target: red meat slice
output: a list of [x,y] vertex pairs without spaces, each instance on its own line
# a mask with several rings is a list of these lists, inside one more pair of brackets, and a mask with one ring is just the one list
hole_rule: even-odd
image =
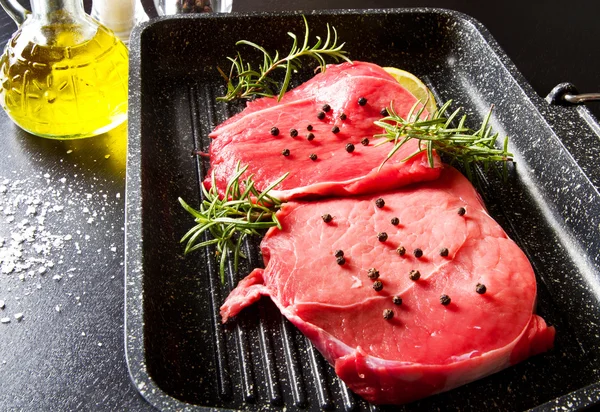
[[[222,194],[238,163],[247,165],[258,190],[263,190],[288,171],[290,175],[271,193],[282,200],[311,196],[355,195],[396,188],[410,183],[438,178],[440,162],[435,154],[435,168],[430,168],[424,153],[405,162],[401,161],[416,151],[419,144],[415,141],[408,142],[380,171],[379,167],[391,149],[391,143],[375,147],[373,136],[383,131],[372,123],[382,118],[381,110],[393,103],[397,113],[405,118],[417,100],[380,67],[369,63],[354,62],[331,66],[323,73],[317,74],[314,78],[286,94],[280,103],[271,98],[258,100],[249,104],[248,108],[215,129],[210,135],[213,139],[210,148],[211,170],[204,184],[211,185],[210,176],[214,172],[217,187]],[[322,119],[317,116],[325,104],[331,106]],[[280,132],[275,136],[270,132],[274,126]],[[371,142],[365,146],[360,142],[366,137]],[[366,105],[358,104],[361,97],[366,98]],[[354,144],[353,151],[346,148],[349,143]],[[292,136],[291,129],[297,130],[297,136]],[[313,140],[308,139],[309,133],[315,136]],[[282,154],[287,148],[288,156]]]
[[[349,388],[371,402],[381,404],[405,403],[464,384],[495,372],[552,347],[555,330],[533,313],[536,296],[536,283],[533,270],[525,255],[488,214],[471,184],[456,170],[446,167],[438,180],[411,186],[380,195],[306,202],[289,202],[278,214],[283,229],[270,229],[261,245],[267,269],[256,269],[234,289],[220,310],[224,322],[264,295],[272,299],[284,315],[306,335],[335,368],[336,372]],[[367,273],[370,267],[379,271],[383,289],[376,291]],[[344,250],[345,264],[337,264],[335,250]],[[413,269],[420,272],[419,280],[411,280],[409,274]],[[486,286],[486,292],[482,295],[475,290],[478,283]],[[386,202],[382,209],[374,203],[379,196]],[[383,312],[389,309],[393,311],[392,319],[384,319]],[[448,305],[441,305],[442,294],[451,298]],[[387,240],[381,242],[376,235],[387,232]],[[393,304],[394,295],[402,298],[402,305]],[[325,213],[334,217],[328,224],[322,218]],[[396,251],[400,245],[407,250],[402,257]],[[418,259],[413,251],[422,249],[422,256]],[[399,218],[399,225],[391,224],[392,217]],[[447,257],[439,252],[448,249]]]

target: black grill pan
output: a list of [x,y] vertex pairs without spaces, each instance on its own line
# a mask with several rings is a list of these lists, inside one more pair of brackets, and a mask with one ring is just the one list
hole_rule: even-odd
[[[314,35],[324,35],[326,24],[334,25],[352,58],[407,69],[426,81],[440,102],[453,98],[453,107],[462,107],[476,125],[494,104],[493,127],[503,135],[509,135],[516,163],[506,184],[490,173],[481,174],[481,190],[490,212],[528,255],[538,276],[538,313],[557,329],[556,348],[492,376],[403,407],[374,407],[349,391],[307,339],[287,321],[267,298],[242,313],[232,324],[221,325],[218,309],[234,284],[262,262],[258,250],[259,239],[251,239],[245,246],[249,258],[235,274],[229,268],[225,285],[220,282],[216,262],[210,249],[185,257],[179,240],[193,222],[176,200],[180,196],[194,206],[200,201],[200,185],[209,164],[194,152],[207,150],[207,132],[243,107],[240,103],[216,104],[215,97],[224,93],[224,84],[215,67],[229,68],[226,57],[235,55],[235,42],[244,38],[285,54],[290,45],[286,32],[304,33],[301,14],[184,15],[153,20],[136,28],[131,44],[129,135],[126,202],[126,351],[132,380],[143,396],[160,410],[199,410],[220,408],[238,410],[449,410],[579,410],[600,402],[600,171],[597,145],[600,134],[598,123],[586,108],[550,106],[534,93],[483,26],[469,17],[455,12],[435,9],[397,9],[305,13]],[[296,84],[310,78],[312,67],[305,67],[295,78]]]

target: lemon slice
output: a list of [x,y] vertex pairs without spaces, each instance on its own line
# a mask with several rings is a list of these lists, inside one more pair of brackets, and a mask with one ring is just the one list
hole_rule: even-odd
[[431,116],[437,109],[436,102],[434,96],[424,83],[416,76],[406,71],[393,67],[384,67],[383,69],[387,72],[406,89],[419,100],[424,103],[427,110]]

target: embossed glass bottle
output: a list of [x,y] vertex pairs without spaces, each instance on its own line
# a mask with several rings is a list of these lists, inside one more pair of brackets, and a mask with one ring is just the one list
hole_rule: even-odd
[[128,50],[112,31],[101,25],[86,14],[81,0],[31,0],[31,12],[20,6],[16,0],[0,0],[2,6],[18,25],[18,29],[8,42],[0,61],[0,104],[15,123],[28,132],[43,137],[58,139],[70,139],[88,137],[104,133],[125,121],[127,117]]

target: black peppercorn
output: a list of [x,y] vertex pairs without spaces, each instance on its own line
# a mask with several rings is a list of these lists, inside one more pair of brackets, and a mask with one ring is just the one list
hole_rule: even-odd
[[385,201],[381,198],[379,198],[375,200],[375,205],[379,208],[383,208],[385,205]]
[[344,255],[344,254],[343,250],[337,250],[334,252],[334,256],[337,257],[343,257]]
[[457,212],[459,216],[461,216],[465,215],[466,211],[467,210],[463,207],[460,207]]
[[441,248],[439,254],[443,257],[447,257],[449,253],[449,250],[446,248]]
[[323,120],[325,117],[325,113],[323,111],[319,111],[317,114],[318,119]]
[[336,134],[340,132],[340,130],[338,126],[333,126],[331,130],[334,134]]
[[276,127],[272,127],[270,131],[270,134],[274,136],[278,136],[279,134],[279,129]]
[[282,151],[282,155],[287,157],[288,156],[290,155],[290,151],[289,149],[285,149]]
[[393,296],[392,301],[395,305],[402,305],[403,302],[401,297],[399,296]]
[[405,255],[406,251],[406,250],[403,246],[399,246],[396,250],[398,254],[398,255],[402,256]]
[[328,223],[332,221],[333,217],[329,214],[326,214],[322,215],[322,218],[325,223]]
[[369,268],[368,271],[368,277],[373,280],[374,280],[378,279],[380,275],[378,270],[374,268]]
[[315,137],[313,133],[308,133],[307,138],[307,140],[312,141]]
[[341,113],[339,116],[340,119],[342,120],[346,120],[347,116],[345,113]]
[[383,288],[383,283],[380,281],[378,280],[374,282],[372,286],[375,291],[381,291]]
[[451,303],[451,299],[448,295],[444,294],[440,296],[440,303],[445,306],[449,305]]
[[309,156],[310,159],[314,161],[318,160],[317,159],[317,155],[315,153],[311,153]]
[[339,266],[340,265],[344,265],[346,261],[344,257],[342,255],[341,257],[337,257],[336,260]]
[[383,317],[385,320],[389,320],[393,318],[394,314],[394,312],[390,309],[385,309],[383,312]]
[[313,126],[309,124],[307,127],[308,132],[309,131],[312,131],[313,130]]
[[414,281],[415,281],[419,280],[421,275],[419,271],[417,270],[411,270],[409,273],[409,278]]
[[367,102],[367,99],[364,97],[360,97],[358,100],[358,104],[361,106],[365,106]]
[[297,130],[292,128],[291,130],[290,128],[290,136],[292,137],[296,137],[298,136],[298,132]]
[[326,113],[330,111],[331,109],[330,105],[328,104],[326,104],[322,106],[322,111]]
[[414,249],[413,253],[416,258],[419,258],[423,256],[423,251],[419,248],[415,248],[417,249]]
[[487,290],[486,286],[484,284],[478,283],[476,286],[476,292],[479,294],[485,294]]
[[355,147],[352,143],[347,143],[345,147],[345,149],[348,153],[352,153],[354,151]]
[[385,117],[389,115],[387,108],[383,108],[382,110],[381,108],[380,114]]
[[364,146],[368,146],[369,144],[369,140],[368,138],[364,138],[361,140],[361,144]]
[[377,237],[380,242],[385,242],[388,238],[388,234],[385,232],[381,232],[377,234]]
[[399,218],[395,217],[394,216],[391,220],[391,224],[395,226],[399,224]]

